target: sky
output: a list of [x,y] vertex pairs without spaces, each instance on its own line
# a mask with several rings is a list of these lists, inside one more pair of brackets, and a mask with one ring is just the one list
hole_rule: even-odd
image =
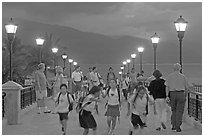
[[[127,3],[123,2],[118,3],[114,2],[102,2],[88,3],[84,2],[72,3],[68,2],[64,3],[58,3],[54,2],[50,3],[33,3],[3,3],[3,17],[13,17],[36,21],[51,24],[55,24],[72,27],[82,31],[93,32],[101,34],[114,36],[115,35],[130,35],[144,38],[148,38],[156,30],[161,36],[162,34],[163,39],[167,39],[169,33],[174,32],[174,26],[170,25],[175,20],[181,15],[190,22],[190,25],[197,26],[198,31],[201,26],[202,16],[202,10],[201,3],[179,3],[175,2],[171,3],[167,2],[161,3],[151,3],[131,2]],[[172,31],[168,31],[170,26],[172,27]]]
[[[75,3],[71,2],[54,2],[46,3],[36,2],[38,3],[27,2],[21,3],[17,2],[13,3],[2,3],[2,17],[5,18],[12,17],[25,19],[26,20],[39,22],[41,23],[71,27],[81,31],[87,32],[91,32],[104,35],[113,37],[116,36],[122,36],[127,35],[141,38],[149,40],[152,35],[156,32],[160,37],[160,42],[167,42],[174,41],[177,45],[178,43],[177,33],[173,23],[181,14],[183,18],[189,22],[185,34],[184,38],[184,42],[186,50],[185,52],[185,56],[196,56],[195,60],[190,63],[201,62],[202,52],[202,3],[200,2],[155,2],[113,2],[96,2],[92,3],[88,2],[79,2]],[[166,53],[159,53],[162,54]]]

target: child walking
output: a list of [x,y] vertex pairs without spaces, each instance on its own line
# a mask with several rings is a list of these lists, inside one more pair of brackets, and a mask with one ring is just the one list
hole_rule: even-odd
[[99,101],[99,99],[98,99],[100,95],[101,87],[97,86],[95,86],[90,89],[92,90],[90,90],[88,95],[83,99],[82,104],[78,111],[79,113],[79,122],[81,127],[85,129],[84,130],[83,135],[88,135],[89,131],[89,129],[92,129],[93,130],[93,134],[96,134],[97,124],[92,114],[93,111],[96,110],[97,106],[96,106]]
[[146,106],[149,100],[150,103],[154,103],[154,99],[147,93],[147,89],[143,86],[139,86],[137,89],[137,90],[129,99],[130,107],[128,107],[127,117],[128,116],[129,116],[131,112],[131,126],[129,130],[129,135],[132,135],[133,133],[133,131],[135,131],[140,128],[141,129],[143,129],[145,125],[144,122],[144,121],[146,114]]
[[56,113],[60,114],[59,115],[59,119],[61,126],[62,124],[62,129],[63,135],[66,135],[67,124],[68,118],[68,114],[71,110],[72,112],[73,106],[73,99],[71,95],[67,92],[67,88],[68,88],[66,84],[61,84],[60,87],[60,91],[57,95],[55,99],[56,100],[55,103],[56,107],[55,110],[56,108]]
[[[107,95],[108,96],[108,100],[106,104],[107,106],[107,110],[105,114],[106,117],[107,115],[107,121],[108,127],[107,134],[114,134],[114,130],[116,125],[116,120],[117,116],[119,120],[120,115],[120,109],[119,111],[120,105],[120,91],[117,87],[117,83],[115,79],[111,79],[109,84],[110,86],[102,96],[104,99]],[[111,126],[112,123],[112,128]]]
[[129,84],[126,78],[125,79],[125,75],[123,75],[122,78],[121,86],[122,90],[124,96],[126,101],[127,101],[128,97],[128,90]]

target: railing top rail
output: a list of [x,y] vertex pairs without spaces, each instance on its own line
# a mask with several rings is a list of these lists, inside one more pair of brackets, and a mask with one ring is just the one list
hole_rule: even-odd
[[194,91],[190,91],[188,92],[196,95],[202,96],[202,93],[196,92]]
[[25,89],[33,87],[33,85],[28,86],[22,88]]

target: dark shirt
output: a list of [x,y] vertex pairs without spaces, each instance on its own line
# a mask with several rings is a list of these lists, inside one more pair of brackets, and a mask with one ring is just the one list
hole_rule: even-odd
[[166,98],[166,87],[165,83],[164,85],[165,81],[164,79],[156,79],[152,81],[151,81],[149,86],[148,89],[150,91],[150,95],[152,95],[154,99],[161,98]]

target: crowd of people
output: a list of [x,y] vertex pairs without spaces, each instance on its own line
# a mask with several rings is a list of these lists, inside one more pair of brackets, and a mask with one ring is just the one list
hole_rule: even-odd
[[[88,73],[84,76],[81,70],[80,66],[76,66],[74,71],[72,73],[70,82],[66,80],[63,75],[63,69],[59,66],[56,67],[56,75],[53,87],[49,84],[44,74],[45,64],[41,63],[37,66],[39,67],[35,74],[35,87],[37,98],[38,114],[41,114],[43,109],[45,113],[50,113],[59,114],[59,120],[62,127],[62,131],[64,135],[67,134],[67,124],[69,112],[75,110],[79,116],[79,124],[84,130],[83,134],[86,136],[91,128],[96,135],[97,127],[97,123],[93,115],[94,110],[98,114],[98,104],[102,103],[101,98],[107,98],[107,101],[105,105],[106,110],[105,115],[107,118],[107,134],[115,134],[114,131],[116,127],[117,121],[120,122],[121,108],[121,103],[127,103],[127,116],[130,116],[130,122],[129,135],[133,134],[137,131],[147,127],[148,106],[153,105],[154,115],[156,116],[155,123],[155,130],[159,131],[167,128],[166,124],[167,118],[167,105],[170,105],[172,113],[171,118],[172,131],[181,132],[182,117],[183,115],[186,97],[189,87],[187,79],[184,75],[180,73],[181,66],[178,63],[174,64],[174,72],[168,75],[167,79],[162,78],[162,74],[160,70],[154,70],[151,77],[145,78],[143,73],[136,73],[134,68],[132,68],[130,73],[124,74],[119,78],[117,78],[112,67],[110,67],[105,81],[99,73],[96,67],[90,67]],[[51,112],[47,106],[47,88],[53,88],[53,94],[52,98],[55,103],[55,111]],[[125,101],[121,102],[123,97]]]

